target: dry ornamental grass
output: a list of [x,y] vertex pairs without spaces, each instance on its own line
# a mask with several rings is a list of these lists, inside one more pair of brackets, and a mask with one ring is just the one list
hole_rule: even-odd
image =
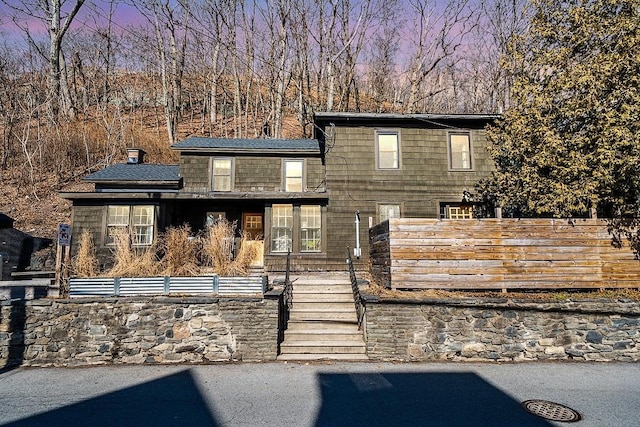
[[74,258],[72,262],[72,270],[74,275],[82,277],[95,277],[99,271],[99,266],[97,258],[95,254],[95,247],[93,241],[93,237],[89,230],[83,229],[80,237],[78,253]]
[[114,234],[115,246],[113,250],[114,258],[114,266],[105,274],[109,277],[146,277],[158,275],[160,268],[160,264],[156,255],[156,245],[152,245],[147,247],[134,248],[132,245],[132,231],[129,229]]
[[[251,263],[258,258],[258,246],[250,244],[247,234],[242,234],[240,240],[240,248],[235,259],[232,254],[235,237],[236,224],[224,220],[219,221],[198,237],[193,237],[191,229],[188,225],[170,228],[160,235],[153,245],[145,247],[133,247],[132,242],[132,229],[122,229],[114,235],[113,258],[113,267],[103,274],[108,277],[193,276],[212,272],[225,276],[247,276]],[[81,277],[93,277],[98,275],[98,264],[91,234],[85,231],[82,235],[78,254],[74,260],[74,275]]]
[[165,276],[193,276],[199,274],[199,269],[197,263],[197,241],[191,237],[191,228],[186,224],[180,227],[166,229],[168,230],[159,237],[159,249],[162,256],[160,262],[160,266],[161,274]]
[[258,257],[257,248],[253,245],[245,244],[248,240],[248,236],[243,232],[240,239],[240,248],[238,252],[237,257],[233,260],[233,249],[236,227],[236,223],[223,219],[210,226],[202,238],[202,245],[203,259],[205,266],[211,267],[215,273],[224,276],[242,276],[247,275],[249,266]]

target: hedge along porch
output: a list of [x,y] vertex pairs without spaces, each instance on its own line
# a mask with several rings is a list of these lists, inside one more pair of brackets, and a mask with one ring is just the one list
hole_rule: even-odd
[[380,284],[392,289],[467,289],[471,290],[564,289],[640,288],[640,263],[628,246],[614,247],[604,219],[512,219],[444,220],[409,218],[393,218],[370,229],[370,249],[373,275]]

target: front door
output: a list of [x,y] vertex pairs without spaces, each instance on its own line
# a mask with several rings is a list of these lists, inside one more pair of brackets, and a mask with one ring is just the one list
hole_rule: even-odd
[[242,231],[247,234],[248,240],[243,244],[248,244],[256,246],[259,257],[250,265],[254,267],[262,267],[263,265],[264,252],[263,221],[263,213],[256,213],[244,212],[242,220]]
[[249,240],[263,240],[263,213],[243,213],[243,218],[242,231],[248,234]]

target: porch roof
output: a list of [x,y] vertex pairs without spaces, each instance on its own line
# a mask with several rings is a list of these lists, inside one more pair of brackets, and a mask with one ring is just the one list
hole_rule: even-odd
[[262,138],[258,139],[238,138],[190,137],[172,145],[173,149],[181,151],[210,151],[230,153],[247,153],[286,154],[290,153],[321,154],[318,140],[314,139],[272,139]]
[[102,170],[88,175],[83,178],[83,181],[99,183],[111,182],[144,183],[176,183],[180,181],[179,169],[179,165],[143,164],[114,164]]
[[125,190],[114,190],[90,192],[59,192],[60,197],[70,200],[93,200],[97,201],[102,200],[106,201],[125,200],[179,200],[183,201],[190,200],[195,201],[199,200],[240,201],[252,200],[270,202],[282,202],[300,200],[329,200],[329,192],[233,192],[191,192],[164,190],[155,191],[151,190],[141,191],[127,189]]

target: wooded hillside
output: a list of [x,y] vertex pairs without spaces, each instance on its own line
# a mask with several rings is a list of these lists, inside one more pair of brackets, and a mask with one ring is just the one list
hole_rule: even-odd
[[[496,113],[508,107],[511,76],[499,64],[510,43],[528,24],[527,0],[452,0],[445,2],[430,0],[256,0],[104,1],[78,0],[16,1],[0,0],[0,170],[3,186],[0,196],[0,210],[16,220],[16,227],[38,235],[51,236],[58,222],[68,221],[69,207],[55,195],[60,188],[78,188],[81,176],[124,159],[124,149],[130,145],[146,149],[150,163],[176,161],[169,144],[189,135],[237,137],[296,137],[313,135],[311,119],[315,111],[417,112],[450,113]],[[126,24],[122,21],[123,9],[129,15]]]

